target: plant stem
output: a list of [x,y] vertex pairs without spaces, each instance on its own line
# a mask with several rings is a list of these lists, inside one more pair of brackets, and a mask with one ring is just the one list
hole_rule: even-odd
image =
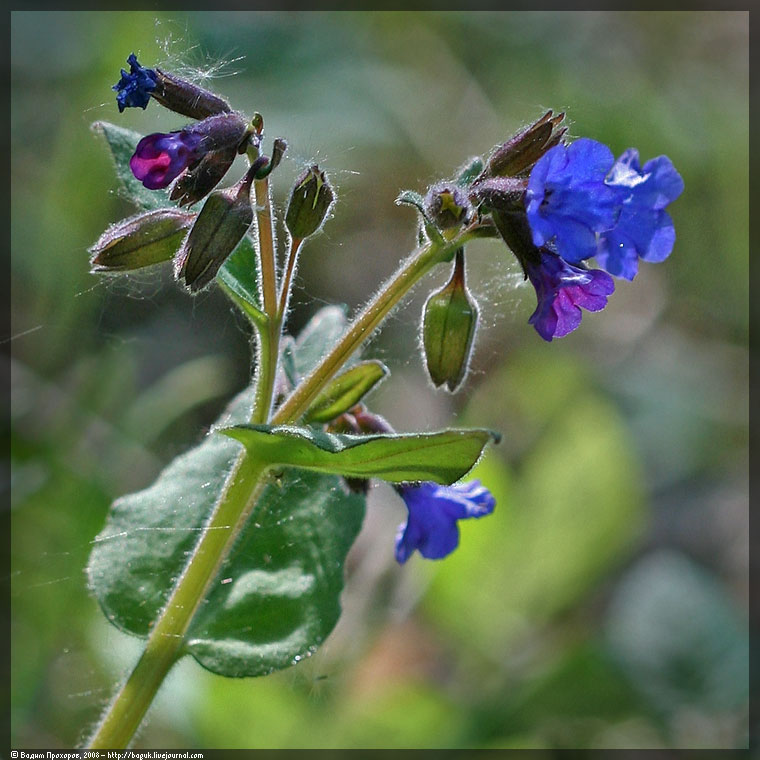
[[275,319],[277,311],[277,290],[274,233],[268,177],[263,179],[254,181],[255,209],[257,221],[258,242],[261,270],[264,312],[271,318]]
[[[93,749],[122,749],[129,743],[172,665],[184,654],[185,637],[195,614],[251,513],[266,482],[266,466],[244,453],[239,457],[196,547],[147,641],[143,654],[126,682],[116,695],[89,745]],[[294,392],[272,418],[274,425],[294,421],[301,417],[317,394],[415,284],[437,264],[450,259],[470,235],[465,231],[451,241],[430,243],[415,251],[362,311],[338,343]],[[269,307],[277,308],[273,239],[268,187],[264,181],[256,181],[257,213],[259,217],[259,237],[265,310],[268,317],[267,329],[259,329],[259,373],[252,421],[264,422],[268,420],[279,349],[280,318]]]
[[259,343],[256,391],[252,419],[252,423],[264,423],[269,420],[279,357],[279,347],[281,335],[282,318],[278,311],[276,267],[276,256],[270,191],[268,178],[254,181],[254,188],[258,236],[258,251],[261,275],[263,308],[268,320],[265,328],[258,330]]
[[217,504],[192,555],[148,639],[143,654],[128,679],[118,692],[89,744],[92,749],[124,749],[137,729],[168,671],[184,652],[185,636],[197,610],[249,516],[267,480],[263,477],[266,466],[246,456],[241,456],[230,476],[223,496]]
[[299,253],[303,240],[296,238],[292,238],[291,241],[283,279],[281,286],[278,309],[278,315],[283,322],[290,292],[291,282],[295,269]]
[[316,368],[300,383],[298,387],[272,417],[272,424],[283,424],[297,421],[305,412],[312,401],[351,355],[367,340],[387,315],[423,276],[437,264],[450,258],[467,237],[467,233],[463,233],[449,243],[429,243],[413,253],[391,279],[384,285],[356,318],[342,338],[328,354],[324,356]]

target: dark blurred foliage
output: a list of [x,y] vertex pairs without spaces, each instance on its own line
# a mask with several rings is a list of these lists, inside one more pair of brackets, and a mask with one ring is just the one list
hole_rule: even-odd
[[113,497],[148,485],[163,465],[198,440],[230,395],[245,385],[250,363],[247,328],[217,290],[190,299],[160,269],[115,280],[89,275],[86,249],[110,223],[132,212],[116,187],[105,146],[90,132],[91,121],[108,120],[144,132],[180,128],[184,120],[157,107],[118,114],[111,87],[132,50],[144,64],[197,75],[243,111],[264,113],[267,138],[286,137],[291,149],[274,182],[280,209],[297,171],[314,160],[329,172],[340,193],[334,216],[302,256],[291,322],[294,332],[326,301],[357,307],[415,243],[415,215],[392,202],[404,187],[421,192],[549,108],[568,110],[572,134],[603,140],[617,154],[634,145],[644,160],[666,152],[684,177],[686,192],[671,208],[679,239],[668,262],[643,266],[634,283],[620,282],[608,308],[561,341],[545,345],[527,323],[535,298],[510,254],[494,240],[470,245],[467,277],[483,314],[471,374],[462,392],[452,397],[430,388],[415,350],[421,304],[447,273],[432,276],[369,346],[395,373],[371,401],[398,429],[433,429],[454,422],[499,428],[505,438],[476,471],[498,498],[495,515],[463,526],[461,548],[445,562],[394,564],[391,546],[404,509],[389,487],[373,487],[366,526],[350,557],[343,619],[312,661],[265,679],[229,681],[185,661],[169,676],[137,747],[741,747],[747,745],[747,652],[748,14],[744,12],[538,13],[431,12],[251,13],[14,12],[12,16],[13,744],[24,748],[75,746],[137,655],[140,643],[108,627],[86,589],[83,567]]

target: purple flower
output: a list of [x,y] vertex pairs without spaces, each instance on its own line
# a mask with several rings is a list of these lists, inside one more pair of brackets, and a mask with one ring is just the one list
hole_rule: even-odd
[[548,245],[567,261],[576,264],[597,254],[597,239],[596,234],[612,228],[616,221],[620,206],[627,193],[624,189],[604,183],[614,161],[614,156],[608,147],[594,140],[582,138],[569,145],[560,144],[548,151],[536,164],[531,172],[525,196],[525,204],[534,244],[539,247]]
[[541,337],[547,341],[564,336],[576,329],[580,324],[582,316],[581,307],[591,311],[599,311],[607,305],[607,298],[614,290],[614,282],[608,274],[600,270],[590,270],[570,264],[555,254],[545,250],[540,252],[540,263],[530,262],[526,263],[526,272],[536,290],[538,305],[529,320]]
[[474,517],[481,517],[492,512],[495,505],[495,498],[477,479],[466,483],[460,483],[445,487],[428,481],[417,485],[405,485],[400,487],[399,491],[406,504],[409,514],[407,522],[399,526],[396,540],[395,555],[398,562],[403,564],[416,549],[427,559],[439,559],[445,557],[457,547],[459,540],[457,520]]
[[671,218],[664,208],[682,193],[685,184],[668,157],[662,156],[651,160],[640,168],[638,150],[630,149],[623,153],[613,167],[607,179],[607,185],[627,191],[628,196],[623,203],[616,226],[600,235],[596,257],[600,266],[613,275],[632,280],[638,271],[638,258],[653,262],[663,261],[671,253],[675,240],[675,231]]
[[156,133],[148,135],[140,140],[130,161],[130,168],[135,177],[147,188],[153,190],[167,187],[183,170],[201,158],[203,154],[199,149],[203,136],[186,130],[166,134]]
[[140,65],[134,53],[126,59],[131,68],[129,73],[122,68],[120,81],[111,88],[117,92],[117,102],[120,113],[128,107],[140,107],[145,109],[149,101],[151,92],[156,88],[157,75],[155,71]]

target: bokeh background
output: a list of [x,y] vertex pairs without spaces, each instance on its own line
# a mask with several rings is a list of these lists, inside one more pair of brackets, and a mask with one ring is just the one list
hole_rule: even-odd
[[90,131],[92,121],[107,120],[145,132],[179,128],[184,120],[157,107],[119,114],[110,88],[132,50],[143,63],[197,76],[245,112],[262,111],[268,137],[285,136],[291,147],[274,185],[280,209],[292,179],[307,162],[318,160],[340,189],[334,216],[302,257],[291,323],[294,332],[326,301],[358,307],[414,243],[415,215],[392,201],[404,187],[420,191],[550,108],[568,110],[573,135],[601,139],[617,153],[636,145],[644,160],[665,152],[684,176],[686,192],[671,208],[679,239],[667,263],[643,266],[633,284],[621,280],[608,308],[563,340],[546,345],[526,322],[536,303],[512,256],[495,240],[470,245],[467,279],[483,313],[471,374],[463,391],[453,397],[429,387],[416,348],[421,303],[447,273],[431,276],[368,349],[387,363],[395,375],[372,397],[372,406],[400,429],[434,429],[452,422],[500,429],[505,437],[476,473],[498,497],[495,515],[463,525],[460,549],[444,562],[393,562],[393,537],[405,509],[389,487],[373,487],[365,528],[350,557],[343,618],[320,652],[309,661],[269,678],[229,681],[185,661],[172,673],[137,741],[137,747],[495,747],[538,748],[743,747],[747,741],[748,13],[264,12],[231,13],[17,12],[12,14],[12,185],[13,744],[20,748],[75,746],[139,653],[139,643],[108,626],[86,589],[83,567],[112,499],[148,485],[166,462],[198,441],[230,396],[246,385],[250,362],[248,329],[217,290],[190,299],[162,269],[115,280],[89,275],[87,248],[109,224],[132,210],[118,192],[105,144]]

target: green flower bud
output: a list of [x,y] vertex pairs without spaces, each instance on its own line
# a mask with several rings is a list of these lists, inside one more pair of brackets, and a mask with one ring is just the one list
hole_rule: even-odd
[[440,290],[432,294],[426,302],[423,313],[423,345],[428,373],[435,386],[445,385],[450,392],[454,392],[462,383],[467,373],[478,319],[477,305],[467,290],[465,283],[464,260],[464,248],[457,250],[454,270],[450,281]]
[[328,214],[334,200],[334,196],[325,174],[315,165],[306,170],[297,178],[291,193],[285,219],[286,226],[293,239],[302,240],[316,233],[322,226]]
[[91,272],[116,272],[133,270],[170,260],[174,257],[196,214],[173,209],[161,209],[133,216],[109,227],[89,250],[91,254]]
[[211,193],[204,204],[180,252],[175,260],[175,275],[178,280],[183,280],[191,292],[197,292],[211,282],[224,262],[245,235],[253,220],[253,212],[250,196],[251,185],[257,166],[255,162],[241,181],[228,189]]
[[441,230],[460,226],[466,221],[472,210],[467,194],[457,184],[436,184],[430,188],[424,200],[424,209],[426,217],[436,224]]

